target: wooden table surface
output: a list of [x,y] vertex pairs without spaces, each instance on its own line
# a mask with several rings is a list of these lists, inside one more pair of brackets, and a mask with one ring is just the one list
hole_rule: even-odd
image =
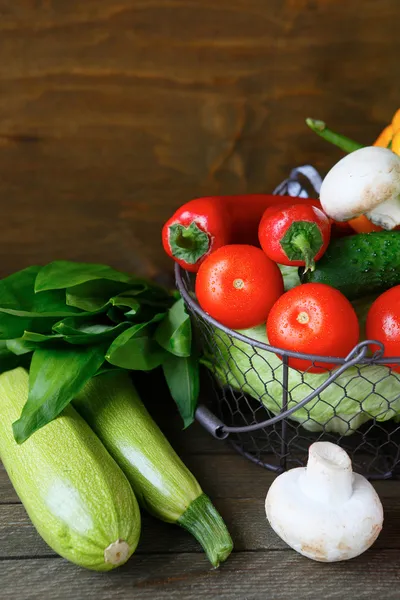
[[[273,190],[294,165],[312,163],[324,174],[342,154],[309,132],[303,122],[306,116],[324,119],[333,127],[365,144],[372,142],[400,104],[399,37],[399,0],[221,0],[215,2],[200,0],[0,0],[0,201],[1,205],[0,276],[26,266],[61,258],[104,263],[169,282],[172,266],[162,252],[159,236],[161,224],[181,202],[203,194],[256,192]],[[377,482],[385,511],[385,527],[374,547],[359,559],[332,565],[314,563],[290,551],[269,528],[264,515],[264,497],[274,476],[233,452],[227,443],[214,440],[196,424],[184,432],[163,388],[157,401],[149,394],[157,420],[225,518],[234,539],[235,551],[221,569],[212,571],[195,541],[186,532],[145,517],[139,550],[126,566],[109,574],[95,574],[80,569],[55,556],[35,532],[6,475],[0,468],[0,597],[17,599],[127,599],[166,598],[286,599],[399,598],[400,534],[400,482]]]
[[234,452],[228,443],[214,440],[196,424],[182,433],[179,418],[172,416],[172,405],[167,401],[165,407],[152,408],[162,428],[186,463],[197,476],[204,490],[210,495],[226,522],[234,541],[234,551],[226,562],[217,570],[212,569],[196,541],[185,531],[143,515],[141,542],[136,552],[126,565],[110,573],[100,574],[81,569],[56,556],[35,532],[4,471],[0,469],[0,573],[1,597],[17,600],[68,600],[72,599],[93,600],[163,599],[194,600],[198,598],[236,600],[321,600],[341,600],[345,597],[369,600],[375,597],[381,600],[397,600],[399,596],[400,511],[400,482],[383,481],[375,484],[384,506],[385,526],[375,545],[361,557],[342,563],[327,564],[310,561],[291,550],[272,531],[265,518],[264,499],[273,475]]

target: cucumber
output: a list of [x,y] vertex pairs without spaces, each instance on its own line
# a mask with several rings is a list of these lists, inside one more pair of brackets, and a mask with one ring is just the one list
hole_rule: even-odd
[[126,562],[136,548],[140,533],[140,514],[137,501],[126,477],[87,424],[72,407],[67,407],[59,417],[38,431],[20,446],[13,438],[12,424],[19,416],[28,395],[28,374],[22,367],[0,374],[0,457],[15,489],[37,531],[51,548],[61,556],[82,567],[98,571],[108,571]]
[[350,300],[376,293],[380,293],[395,285],[400,284],[400,232],[392,232],[385,231],[356,235],[340,238],[332,241],[324,255],[317,263],[314,271],[305,273],[301,268],[299,272],[302,283],[323,283],[335,287],[345,295]]
[[127,476],[141,505],[149,512],[163,521],[179,524],[193,534],[203,547],[211,563],[216,567],[229,556],[232,549],[232,541],[224,522],[210,500],[203,492],[199,484],[193,475],[183,463],[153,420],[140,399],[127,372],[108,372],[91,379],[73,403],[76,408],[96,433]]

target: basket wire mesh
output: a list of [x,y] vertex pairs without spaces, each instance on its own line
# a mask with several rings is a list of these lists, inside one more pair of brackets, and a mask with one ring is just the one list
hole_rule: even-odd
[[[194,294],[194,276],[175,265],[176,282],[192,320],[194,332],[210,377],[209,403],[198,405],[195,418],[216,438],[228,438],[236,450],[254,462],[277,473],[306,464],[309,444],[321,440],[330,441],[342,446],[351,456],[354,469],[370,479],[398,478],[400,474],[400,388],[400,357],[382,358],[384,349],[382,344],[373,340],[365,340],[359,343],[346,358],[323,357],[290,352],[270,346],[262,336],[250,337],[224,327],[203,311],[197,303]],[[288,178],[274,190],[275,194],[307,197],[319,192],[321,178],[312,166],[307,165],[293,170]],[[307,360],[308,367],[304,372],[288,366],[291,357]]]

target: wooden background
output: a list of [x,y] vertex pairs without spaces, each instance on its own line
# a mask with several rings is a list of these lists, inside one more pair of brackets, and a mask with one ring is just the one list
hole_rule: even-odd
[[324,173],[341,154],[311,133],[303,122],[306,116],[325,119],[331,126],[364,143],[372,141],[400,103],[400,69],[399,0],[164,0],[0,0],[0,127],[1,275],[34,262],[42,263],[57,258],[105,262],[151,275],[171,271],[171,264],[162,253],[159,237],[160,226],[175,208],[188,199],[202,194],[271,191],[295,164],[312,163]]

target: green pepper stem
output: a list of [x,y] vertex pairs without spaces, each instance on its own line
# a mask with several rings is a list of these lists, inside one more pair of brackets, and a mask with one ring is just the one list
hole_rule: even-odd
[[338,147],[344,151],[348,153],[355,151],[364,147],[363,145],[342,135],[335,132],[328,128],[324,121],[307,118],[306,123],[310,128],[314,132],[327,141]]
[[191,533],[202,546],[210,562],[214,567],[218,567],[221,562],[225,561],[231,552],[233,547],[233,543],[224,521],[206,494],[203,493],[199,496],[190,504],[188,508],[178,520],[178,524]]

